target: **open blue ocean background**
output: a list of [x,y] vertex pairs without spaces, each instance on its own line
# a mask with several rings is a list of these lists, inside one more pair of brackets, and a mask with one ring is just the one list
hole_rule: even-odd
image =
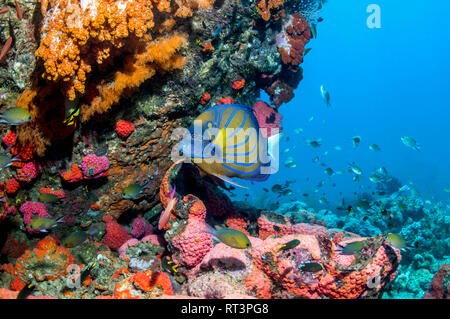
[[[375,2],[367,1],[340,0],[327,2],[320,14],[324,19],[317,27],[317,38],[310,41],[306,47],[313,48],[303,60],[303,78],[292,101],[279,107],[279,111],[283,116],[283,136],[280,146],[280,170],[265,182],[248,184],[249,190],[236,190],[235,200],[245,200],[260,208],[272,210],[295,217],[302,223],[302,208],[314,214],[330,228],[334,227],[366,236],[374,236],[381,233],[397,233],[405,238],[408,248],[402,252],[402,260],[395,280],[383,298],[422,298],[433,276],[443,264],[450,263],[449,239],[450,203],[450,106],[449,85],[450,20],[444,14],[450,11],[450,1],[420,1],[380,0],[375,3],[381,7],[381,29],[367,28],[367,7]],[[400,183],[386,195],[377,192],[377,185],[368,178],[381,166]],[[362,179],[356,183],[347,168],[352,161],[362,169]],[[420,151],[404,146],[401,136],[412,136],[421,147]],[[331,107],[327,107],[321,96],[320,85],[326,86],[331,96]],[[282,195],[271,190],[276,183],[292,190],[292,194]],[[322,146],[314,148],[307,144],[307,140],[321,139]],[[324,170],[328,167],[344,173],[328,176]],[[283,163],[290,158],[297,163],[296,167],[288,168]],[[371,143],[378,144],[382,151],[376,153],[368,148]],[[354,136],[361,136],[359,147],[354,148],[352,140]],[[361,209],[361,200],[369,200],[371,208]],[[408,185],[406,192],[395,192],[403,185]],[[381,213],[380,203],[389,213]],[[269,97],[263,94],[262,99],[269,103]],[[320,162],[313,163],[312,159],[318,156]],[[297,134],[295,129],[303,129],[303,133]],[[352,213],[347,209],[349,204],[353,209]]]
[[[375,185],[369,181],[369,176],[376,168],[383,166],[403,184],[412,182],[423,198],[450,204],[450,193],[443,192],[445,188],[450,188],[450,131],[449,127],[450,111],[449,81],[450,67],[447,56],[450,49],[450,21],[443,12],[450,12],[450,2],[442,0],[431,3],[423,1],[380,0],[375,3],[381,7],[381,29],[368,29],[366,22],[370,14],[366,10],[371,1],[338,0],[328,2],[320,12],[325,21],[318,24],[318,39],[312,39],[307,46],[312,48],[302,63],[304,77],[295,93],[295,97],[290,103],[282,105],[279,110],[283,117],[284,137],[280,145],[280,171],[264,183],[254,183],[250,192],[262,194],[262,188],[290,180],[298,181],[290,187],[294,193],[280,201],[301,200],[300,194],[313,191],[321,180],[327,181],[314,198],[325,197],[334,205],[340,202],[342,197],[339,192],[350,199],[355,193],[368,192],[375,190]],[[361,182],[354,182],[350,173],[328,177],[324,172],[324,167],[312,162],[312,158],[316,156],[335,171],[347,171],[348,163],[355,162],[364,171]],[[412,136],[422,147],[420,153],[405,146],[399,138],[406,135]],[[332,108],[327,108],[320,95],[320,85],[325,85],[330,92]],[[322,138],[322,147],[311,148],[304,140]],[[282,164],[290,155],[298,165],[294,168],[286,168]],[[361,136],[362,140],[358,148],[353,148],[352,139],[355,135]],[[373,142],[381,147],[381,152],[374,152],[368,149]],[[297,134],[293,131],[297,128],[303,128],[303,133]],[[335,146],[343,147],[341,151],[334,150]],[[237,197],[242,197],[244,192],[240,191]],[[314,197],[308,201],[313,205]]]

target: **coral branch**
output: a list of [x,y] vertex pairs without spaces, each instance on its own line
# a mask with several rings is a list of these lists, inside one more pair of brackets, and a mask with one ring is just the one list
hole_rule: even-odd
[[16,9],[17,18],[20,20],[22,20],[23,16],[22,12],[18,3],[17,0],[14,0]]
[[2,48],[0,52],[0,61],[5,57],[11,46],[12,42],[12,37],[9,37]]

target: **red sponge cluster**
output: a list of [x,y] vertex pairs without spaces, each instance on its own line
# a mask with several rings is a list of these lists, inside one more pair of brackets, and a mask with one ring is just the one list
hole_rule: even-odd
[[18,181],[23,182],[30,182],[36,178],[40,171],[41,170],[41,166],[36,162],[31,162],[27,163],[20,169],[15,177]]
[[15,179],[11,178],[12,179],[7,180],[5,184],[6,193],[10,195],[12,195],[16,193],[19,189],[20,188],[20,184]]
[[77,164],[72,164],[71,169],[70,171],[63,172],[61,175],[62,179],[65,181],[69,183],[73,183],[81,181],[83,179],[83,175],[81,170]]
[[116,123],[116,125],[115,130],[118,136],[123,139],[126,139],[135,129],[134,125],[130,122],[123,120],[121,120]]
[[14,145],[16,140],[16,133],[11,131],[10,131],[4,136],[3,141],[3,143],[8,147]]
[[239,90],[243,88],[245,84],[245,79],[241,79],[243,80],[237,80],[233,82],[232,87],[235,90]]
[[217,101],[217,105],[228,104],[233,104],[235,102],[233,98],[231,97],[222,97],[219,101],[218,103]]
[[125,228],[124,228],[119,224],[117,222],[111,215],[105,215],[102,219],[106,224],[106,234],[102,242],[111,249],[118,250],[125,242],[131,238],[128,234]]
[[208,229],[205,221],[206,213],[206,208],[201,200],[192,195],[188,195],[183,198],[183,202],[191,206],[189,210],[189,215],[186,227],[184,228],[182,232],[176,235],[173,239],[171,243],[174,248],[177,252],[174,257],[174,260],[183,265],[189,267],[195,266],[201,262],[203,258],[213,246],[212,236],[208,233],[203,231]]
[[289,20],[283,25],[283,30],[276,36],[276,43],[282,58],[283,64],[291,64],[296,66],[303,62],[304,47],[309,41],[311,37],[311,29],[306,20],[297,13],[291,15]]

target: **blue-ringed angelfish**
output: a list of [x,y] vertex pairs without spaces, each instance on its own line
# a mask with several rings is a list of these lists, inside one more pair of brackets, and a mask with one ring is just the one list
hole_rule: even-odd
[[238,186],[229,179],[234,177],[254,181],[265,181],[276,168],[274,155],[279,139],[279,134],[275,134],[267,139],[262,137],[259,125],[251,107],[235,104],[223,104],[209,108],[197,117],[190,129],[188,134],[185,134],[180,144],[180,149],[185,157],[190,158],[193,163],[201,168],[206,173]]

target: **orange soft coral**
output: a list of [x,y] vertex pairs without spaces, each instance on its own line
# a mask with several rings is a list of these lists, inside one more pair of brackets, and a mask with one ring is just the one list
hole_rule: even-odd
[[271,15],[271,9],[277,9],[283,5],[284,4],[284,0],[260,0],[258,3],[257,7],[257,11],[263,20],[267,21],[270,19]]
[[[175,18],[192,16],[194,9],[211,9],[214,0],[177,0],[172,8],[169,0],[130,0],[126,1],[112,0],[41,0],[41,12],[44,16],[41,32],[41,41],[36,54],[44,68],[43,77],[44,81],[35,81],[31,87],[24,91],[17,101],[17,105],[28,110],[33,117],[33,121],[20,126],[18,130],[18,143],[31,145],[35,154],[43,156],[47,147],[55,140],[64,139],[72,134],[76,127],[76,123],[71,125],[65,123],[68,102],[79,97],[81,105],[81,120],[86,121],[95,114],[104,113],[123,96],[131,93],[143,82],[158,73],[181,69],[184,65],[184,58],[175,54],[186,41],[185,36],[177,34],[174,28],[176,24]],[[89,76],[92,71],[103,74],[95,79]],[[113,59],[119,56],[124,57],[119,64]],[[158,25],[153,21],[154,15],[158,15]],[[113,81],[98,80],[107,78]]]
[[71,169],[72,170],[67,171],[62,173],[61,176],[63,180],[69,183],[75,183],[81,181],[83,178],[82,172],[78,165],[76,164],[72,164]]
[[[87,74],[91,72],[93,66],[101,64],[110,57],[113,50],[123,47],[130,36],[142,38],[147,31],[154,26],[152,9],[154,1],[148,0],[123,2],[114,0],[91,1],[67,0],[42,0],[41,7],[44,13],[44,23],[41,31],[42,37],[36,56],[44,61],[45,72],[42,76],[47,80],[63,83],[65,90],[65,96],[72,100],[76,98],[76,92],[84,93]],[[45,12],[49,2],[51,7],[49,11]]]
[[[153,273],[150,271],[146,271],[145,273],[139,272],[129,279],[135,286],[145,292],[150,292],[156,288],[158,288],[161,292],[165,294],[171,295],[173,294],[172,285],[170,279],[167,274],[163,273]],[[155,292],[153,293],[159,295],[159,293]]]
[[178,17],[184,18],[191,17],[193,14],[193,10],[200,9],[205,9],[203,10],[212,9],[212,5],[214,4],[215,0],[175,0],[175,2],[178,6],[178,8],[176,12],[175,11],[175,16]]
[[157,71],[171,71],[175,69],[181,69],[184,65],[184,58],[175,54],[187,40],[182,35],[174,35],[174,36],[161,39],[148,43],[143,51],[128,59],[125,63],[126,66],[123,71],[117,72],[114,78],[114,86],[109,83],[103,83],[97,87],[100,95],[94,99],[90,105],[83,105],[81,108],[81,117],[82,121],[86,121],[93,115],[97,113],[99,114],[105,112],[124,95],[124,93],[137,88],[141,83],[155,75]]
[[[38,242],[37,247],[32,250],[27,250],[16,262],[13,268],[11,267],[6,270],[16,279],[11,284],[11,289],[18,289],[28,280],[28,276],[31,275],[38,281],[51,280],[55,280],[65,276],[67,268],[70,264],[74,264],[75,260],[66,247],[59,246],[59,240],[52,236],[48,236]],[[38,263],[41,267],[37,270],[35,268]]]

